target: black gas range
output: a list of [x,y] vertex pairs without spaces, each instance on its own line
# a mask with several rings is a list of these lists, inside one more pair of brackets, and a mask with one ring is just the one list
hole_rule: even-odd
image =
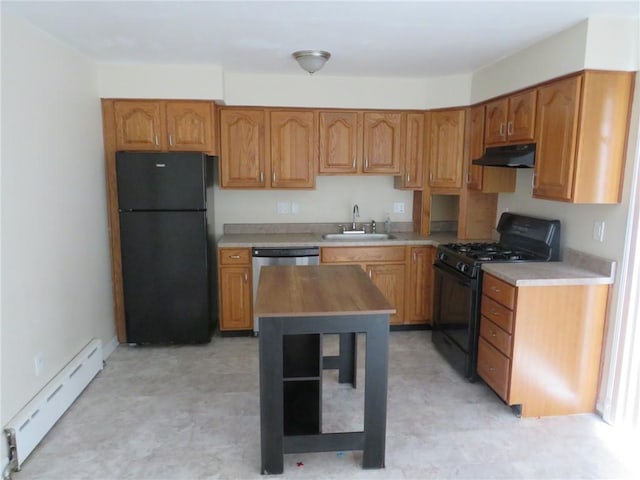
[[480,300],[482,292],[482,264],[490,262],[520,262],[559,261],[560,221],[515,214],[506,212],[502,214],[497,226],[500,237],[497,243],[452,243],[440,245],[436,251],[436,259],[434,265],[434,306],[432,339],[438,351],[457,369],[467,378],[472,381],[477,379],[476,369],[480,316]]

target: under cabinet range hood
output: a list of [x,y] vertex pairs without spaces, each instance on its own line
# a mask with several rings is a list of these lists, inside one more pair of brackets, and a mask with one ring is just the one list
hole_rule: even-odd
[[528,143],[530,144],[511,145],[495,147],[490,147],[486,148],[484,156],[478,159],[472,161],[472,165],[499,167],[522,168],[534,168],[536,143]]

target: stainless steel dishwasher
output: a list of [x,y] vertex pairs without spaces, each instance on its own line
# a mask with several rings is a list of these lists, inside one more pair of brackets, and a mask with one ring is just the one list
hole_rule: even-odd
[[[276,265],[319,265],[319,247],[265,247],[263,248],[252,248],[252,255],[253,296],[254,302],[257,296],[257,291],[261,266]],[[254,315],[253,322],[254,335],[258,335],[259,326],[257,317]]]

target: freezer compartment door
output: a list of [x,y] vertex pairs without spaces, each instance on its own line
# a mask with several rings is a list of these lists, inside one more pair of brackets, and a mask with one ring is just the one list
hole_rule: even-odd
[[210,314],[206,224],[205,212],[124,212],[120,214],[121,244],[126,329],[128,342],[144,344],[201,343],[210,341],[212,324]]
[[123,211],[136,210],[201,210],[206,208],[206,171],[207,155],[196,152],[156,153],[116,152],[116,166],[119,209]]

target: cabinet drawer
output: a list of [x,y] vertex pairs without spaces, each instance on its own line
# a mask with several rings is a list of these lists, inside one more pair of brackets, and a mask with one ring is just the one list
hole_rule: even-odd
[[506,402],[508,402],[510,360],[491,345],[483,338],[480,337],[478,347],[478,354],[477,371],[480,377]]
[[512,336],[486,317],[482,317],[480,328],[480,335],[487,341],[508,357],[511,357],[512,341]]
[[513,311],[510,310],[503,305],[483,294],[482,299],[481,312],[483,316],[487,318],[496,324],[501,328],[510,334],[513,333]]
[[250,249],[244,248],[221,248],[219,252],[220,265],[250,265]]
[[405,246],[394,246],[392,247],[333,247],[321,248],[321,263],[340,263],[369,262],[394,262],[405,263]]
[[515,305],[515,293],[516,289],[515,287],[504,282],[490,275],[484,275],[483,280],[483,294],[488,296],[510,309],[513,309]]

